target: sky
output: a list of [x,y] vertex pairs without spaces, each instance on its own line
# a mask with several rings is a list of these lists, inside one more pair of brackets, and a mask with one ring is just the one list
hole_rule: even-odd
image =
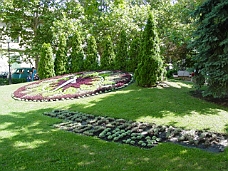
[[178,1],[176,0],[171,0],[171,3],[174,4]]

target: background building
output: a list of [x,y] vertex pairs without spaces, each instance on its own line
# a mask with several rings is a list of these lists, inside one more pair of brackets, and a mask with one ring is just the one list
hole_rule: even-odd
[[[0,33],[0,73],[3,72],[8,72],[9,70],[9,57],[10,55],[11,67],[11,74],[16,68],[23,67],[32,67],[34,66],[34,62],[30,62],[24,61],[25,57],[23,57],[22,53],[25,49],[19,45],[20,41],[20,37],[19,37],[16,39],[12,39]],[[5,25],[5,24],[0,21],[0,29],[2,29]]]

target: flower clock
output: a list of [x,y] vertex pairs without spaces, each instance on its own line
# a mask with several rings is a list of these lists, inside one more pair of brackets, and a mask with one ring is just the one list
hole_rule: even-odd
[[81,72],[77,73],[58,76],[42,80],[35,81],[31,83],[21,87],[16,90],[12,95],[14,99],[28,101],[53,101],[69,99],[79,98],[98,94],[118,89],[125,87],[132,82],[133,78],[131,74],[127,72],[115,71],[98,71],[96,72]]

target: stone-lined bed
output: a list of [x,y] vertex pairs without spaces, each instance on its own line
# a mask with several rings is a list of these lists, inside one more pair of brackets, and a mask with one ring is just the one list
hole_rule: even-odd
[[171,142],[190,147],[198,148],[212,152],[223,152],[225,148],[228,144],[228,135],[219,133],[215,133],[201,130],[185,130],[181,128],[171,126],[157,125],[153,123],[149,123],[137,122],[129,120],[114,118],[110,117],[96,116],[79,112],[64,110],[54,110],[49,112],[45,112],[44,115],[61,119],[63,119],[63,123],[55,124],[54,127],[62,129],[68,131],[89,136],[95,136],[101,139],[108,141],[112,141],[120,143],[124,143],[142,148],[149,148],[156,147],[159,143],[166,142]]
[[93,71],[89,72],[80,72],[72,74],[68,74],[60,76],[53,77],[41,80],[35,81],[19,88],[12,94],[12,98],[16,100],[38,102],[49,102],[63,100],[69,100],[91,96],[97,95],[103,93],[105,93],[123,88],[127,86],[133,82],[133,76],[131,73],[119,71]]

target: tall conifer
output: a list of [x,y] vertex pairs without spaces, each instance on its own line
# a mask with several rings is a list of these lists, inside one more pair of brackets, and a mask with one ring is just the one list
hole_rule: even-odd
[[88,71],[97,70],[98,68],[98,57],[97,46],[96,41],[94,37],[95,36],[90,35],[88,38],[87,44],[86,59],[84,65],[85,70],[90,70]]
[[39,78],[42,79],[53,77],[55,75],[54,72],[54,65],[53,54],[52,49],[50,43],[46,44],[45,42],[42,46],[41,52],[40,59],[38,67],[38,70]]
[[106,70],[113,70],[115,66],[114,67],[115,63],[115,55],[112,42],[110,36],[106,36],[103,43],[103,52],[100,60],[101,64],[101,69]]
[[158,35],[156,29],[154,18],[152,13],[149,13],[149,16],[143,34],[142,46],[141,55],[141,61],[138,66],[135,72],[135,78],[138,85],[141,86],[146,87],[155,86],[157,82],[158,81],[162,79],[163,69],[163,63],[162,59],[160,55],[159,40]]
[[140,38],[137,37],[133,39],[130,45],[130,48],[128,56],[129,56],[129,57],[127,61],[127,71],[132,72],[134,72],[137,67],[140,60],[139,61],[140,45],[140,40],[141,42]]
[[195,76],[196,84],[199,86],[203,84],[206,79],[207,87],[203,95],[208,96],[219,97],[223,97],[228,96],[228,30],[227,32],[228,24],[228,0],[208,0],[195,11],[195,16],[197,19],[196,23],[198,27],[195,33],[195,39],[192,43],[192,47],[196,49],[197,53],[195,59],[194,57],[196,72]]
[[55,68],[55,74],[57,75],[61,75],[65,73],[66,73],[67,58],[66,43],[66,39],[64,35],[62,35],[64,34],[60,35],[58,47],[54,64],[55,65],[54,70]]
[[116,65],[115,64],[115,69],[122,70],[122,71],[126,70],[127,64],[128,52],[127,54],[128,50],[128,45],[127,41],[126,32],[123,30],[121,30],[119,37],[119,42],[117,46],[117,51],[115,63]]
[[84,52],[82,47],[82,43],[81,36],[78,31],[76,31],[72,38],[72,50],[69,61],[70,67],[70,72],[73,73],[81,71],[85,68],[83,68]]

